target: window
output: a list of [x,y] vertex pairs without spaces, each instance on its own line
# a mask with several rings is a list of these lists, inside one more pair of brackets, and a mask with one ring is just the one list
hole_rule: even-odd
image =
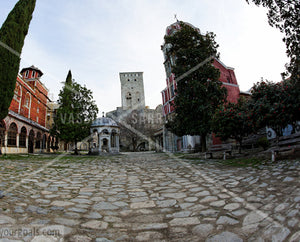
[[39,108],[37,108],[37,113],[39,113]]
[[28,78],[29,72],[29,71],[28,69],[25,73],[25,78]]
[[128,78],[128,83],[130,81]]
[[18,100],[18,95],[16,91],[14,93],[13,100],[14,98],[17,102]]
[[29,108],[30,102],[30,95],[31,94],[27,93],[25,99],[25,105],[28,109]]
[[36,121],[38,124],[39,119],[37,116]]
[[135,82],[138,80],[134,79]]
[[25,127],[22,127],[21,132],[19,138],[19,147],[26,148],[26,137],[27,131]]
[[35,73],[37,72],[33,71],[32,72],[32,78],[35,78]]
[[127,99],[131,99],[131,93],[127,93],[126,98]]
[[227,76],[227,82],[230,83],[231,83],[230,80],[229,76],[228,78]]
[[15,123],[12,123],[9,128],[8,133],[8,146],[14,146],[18,145],[16,143],[17,131],[17,127]]
[[175,95],[173,83],[170,88],[171,90],[171,97],[173,97]]

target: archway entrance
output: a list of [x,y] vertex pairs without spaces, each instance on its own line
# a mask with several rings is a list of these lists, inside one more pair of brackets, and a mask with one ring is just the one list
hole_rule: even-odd
[[143,142],[139,144],[137,148],[138,151],[145,151],[146,149],[146,142]]
[[32,129],[29,134],[28,143],[28,153],[34,153],[34,132]]
[[108,139],[104,138],[103,140],[102,138],[102,143],[101,148],[102,146],[102,152],[109,152],[108,147]]

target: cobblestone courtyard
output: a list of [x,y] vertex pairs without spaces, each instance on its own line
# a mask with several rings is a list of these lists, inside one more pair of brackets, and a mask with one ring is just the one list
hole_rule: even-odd
[[124,155],[109,157],[64,157],[38,156],[31,160],[27,159],[1,160],[0,190],[8,192],[0,201],[1,210],[0,217],[0,241],[199,241],[300,241],[300,161],[277,162],[271,166],[262,166],[258,168],[225,166],[213,161],[196,163],[190,160],[169,157],[165,154],[145,153],[130,153]]

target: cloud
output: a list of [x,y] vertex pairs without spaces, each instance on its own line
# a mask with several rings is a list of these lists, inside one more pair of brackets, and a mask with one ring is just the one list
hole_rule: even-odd
[[[71,69],[75,80],[91,89],[100,111],[110,111],[121,105],[121,94],[119,76],[119,72],[130,71],[144,71],[144,79],[146,104],[153,108],[162,102],[160,91],[166,87],[166,77],[163,64],[163,55],[160,48],[163,42],[166,27],[175,22],[174,13],[180,20],[188,22],[199,28],[203,32],[212,31],[217,34],[217,41],[220,46],[221,59],[226,65],[234,67],[238,81],[242,90],[246,90],[262,77],[276,81],[280,81],[280,72],[284,71],[284,65],[287,61],[281,33],[268,25],[265,9],[250,5],[242,0],[188,0],[184,1],[178,0],[117,0],[113,1],[101,0],[53,0],[49,1],[38,1],[28,35],[23,50],[21,67],[35,64],[45,73],[42,80],[54,95],[55,100],[61,87],[61,81],[65,80],[68,70]],[[0,16],[9,11],[17,0],[0,3]]]

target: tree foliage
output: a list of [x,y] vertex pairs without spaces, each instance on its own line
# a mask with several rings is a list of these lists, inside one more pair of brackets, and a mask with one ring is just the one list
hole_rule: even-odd
[[279,83],[275,83],[267,81],[263,81],[256,84],[254,86],[252,89],[252,98],[250,106],[253,111],[253,120],[255,120],[257,128],[262,128],[266,126],[270,127],[277,133],[277,137],[282,135],[282,131],[289,123],[295,126],[296,122],[300,120],[300,90],[295,82],[290,79],[284,81]]
[[16,79],[18,74],[20,62],[20,54],[22,50],[24,43],[25,38],[28,32],[30,22],[32,18],[32,14],[35,8],[36,0],[20,0],[9,14],[7,18],[3,24],[0,30],[0,87],[0,120],[6,117],[8,113],[8,110],[12,100],[16,83]]
[[212,65],[213,57],[218,56],[217,49],[218,45],[215,41],[215,36],[212,32],[202,35],[195,29],[181,22],[180,23],[181,29],[171,36],[165,37],[165,42],[170,45],[169,54],[175,57],[175,64],[173,67],[173,72],[177,78],[184,74],[191,69],[209,58],[212,59],[184,78],[177,82],[177,86],[176,95],[174,100],[175,110],[175,114],[172,119],[168,122],[167,127],[178,136],[186,135],[201,135],[202,150],[206,150],[206,135],[211,132],[212,122],[212,117],[218,105],[225,101],[227,93],[225,88],[221,87],[222,84],[219,80],[220,72]]
[[288,58],[290,56],[290,62],[287,66],[287,70],[292,74],[291,78],[299,82],[300,76],[300,0],[245,0],[249,3],[251,1],[258,5],[268,8],[268,19],[270,25],[275,27],[285,34],[285,36],[283,39],[286,45]]
[[234,139],[239,143],[239,152],[241,152],[243,138],[254,132],[255,128],[253,121],[253,112],[249,108],[246,98],[240,98],[237,103],[228,103],[219,107],[214,116],[213,121],[213,131],[215,132],[216,136],[221,138],[221,140],[225,141],[229,138]]
[[50,132],[55,135],[62,140],[66,142],[75,142],[75,153],[77,153],[77,142],[78,142],[89,136],[90,130],[90,126],[93,120],[97,118],[98,109],[93,98],[92,91],[81,85],[72,80],[72,75],[70,70],[66,79],[65,85],[59,94],[59,101],[58,99],[59,108],[57,109],[56,114],[54,121],[54,126]]

